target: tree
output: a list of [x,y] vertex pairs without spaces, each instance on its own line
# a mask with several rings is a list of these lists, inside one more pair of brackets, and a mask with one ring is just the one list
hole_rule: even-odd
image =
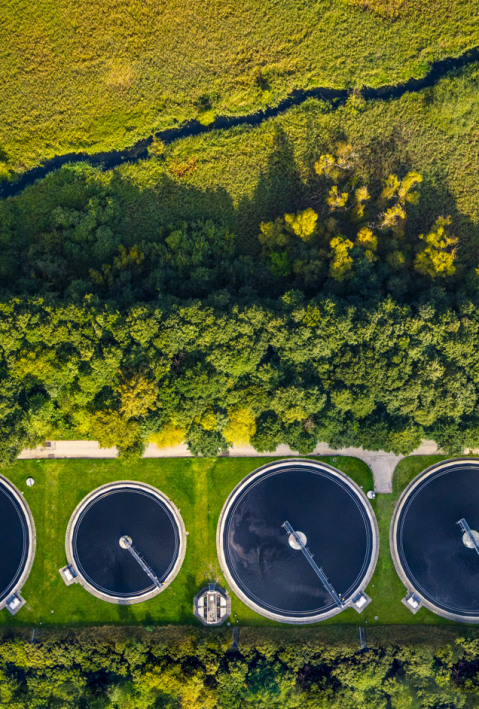
[[120,401],[120,412],[126,419],[139,418],[146,415],[157,408],[158,387],[155,381],[146,376],[145,372],[139,371],[133,372],[125,371],[122,374],[122,380],[119,387]]
[[231,445],[249,445],[252,437],[256,431],[256,425],[255,418],[250,410],[243,408],[228,410],[228,422],[223,431],[223,435],[226,441]]
[[148,442],[154,444],[159,448],[175,447],[181,445],[185,439],[186,433],[186,429],[173,421],[171,421],[160,431],[149,435]]
[[420,239],[424,240],[425,244],[422,251],[417,255],[414,263],[415,269],[421,274],[430,276],[432,278],[450,276],[455,273],[455,269],[454,262],[457,256],[457,251],[456,246],[458,241],[457,237],[451,236],[447,233],[446,228],[451,222],[450,218],[438,217],[432,231],[426,235],[420,235]]
[[305,210],[296,214],[285,214],[285,225],[304,241],[308,241],[313,235],[316,229],[318,217],[317,213],[311,208]]
[[138,424],[121,416],[118,412],[109,410],[110,411],[101,411],[92,415],[90,422],[90,434],[93,439],[98,441],[101,448],[108,448],[116,446],[126,449],[134,446],[137,441],[140,434],[140,430]]
[[333,255],[330,265],[330,274],[335,280],[342,281],[352,269],[353,259],[349,253],[354,244],[348,239],[341,236],[337,236],[332,239],[330,243]]

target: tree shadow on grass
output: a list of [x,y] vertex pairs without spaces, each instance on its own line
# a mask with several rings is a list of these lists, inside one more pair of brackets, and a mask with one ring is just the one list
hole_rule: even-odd
[[[0,221],[10,225],[3,238],[4,249],[0,271],[0,295],[30,295],[50,293],[69,298],[80,298],[91,292],[104,299],[114,299],[125,307],[135,302],[155,299],[165,283],[178,284],[178,296],[203,297],[225,286],[232,290],[251,285],[248,279],[248,268],[235,270],[233,265],[237,257],[243,255],[257,256],[260,248],[258,236],[261,221],[270,220],[299,208],[304,187],[295,164],[293,146],[281,128],[276,128],[273,145],[269,150],[266,170],[259,178],[253,197],[243,199],[237,206],[225,187],[199,187],[160,170],[154,172],[146,187],[120,170],[115,171],[109,181],[105,182],[104,175],[87,164],[77,164],[65,167],[28,189],[17,198],[0,203]],[[184,253],[192,265],[186,264],[187,277],[192,270],[196,284],[203,278],[205,286],[196,293],[184,287],[169,263],[163,260],[150,262],[150,257],[135,264],[129,254],[131,249],[143,249],[154,257],[154,245],[163,243],[171,231],[199,221],[209,220],[235,234],[236,253],[230,256],[220,250],[214,262],[223,276],[204,275],[204,263],[195,263],[196,252]],[[253,286],[257,285],[259,272],[252,279]]]
[[179,608],[179,621],[181,625],[185,623],[190,624],[194,618],[193,611],[193,603],[196,595],[204,584],[202,584],[199,588],[194,575],[195,574],[189,573],[184,581],[182,589],[183,602]]
[[[107,182],[101,172],[84,163],[65,167],[27,190],[15,199],[0,202],[0,222],[7,225],[2,236],[3,251],[0,263],[0,296],[52,293],[68,298],[81,298],[91,291],[102,299],[113,299],[125,308],[139,301],[157,300],[158,293],[201,298],[225,288],[233,294],[249,289],[254,296],[276,296],[292,287],[292,280],[274,278],[261,262],[260,224],[311,206],[311,197],[318,191],[318,181],[311,166],[311,176],[303,176],[295,160],[293,143],[280,125],[274,125],[271,145],[263,148],[268,153],[264,171],[260,174],[251,197],[242,197],[236,205],[232,196],[224,186],[199,186],[174,176],[153,163],[145,163],[141,170],[151,170],[151,176],[143,183],[128,171],[116,170]],[[185,222],[195,223],[199,220],[210,220],[236,235],[236,252],[231,255],[220,254],[213,259],[220,275],[214,269],[205,273],[201,263],[194,274],[196,253],[186,254],[186,279],[180,279],[174,270],[165,279],[163,272],[170,265],[162,261],[154,265],[148,258],[139,266],[125,267],[121,264],[113,275],[114,288],[96,284],[106,269],[109,274],[122,247],[128,251],[144,244],[153,248]],[[430,230],[438,216],[452,216],[452,229],[460,238],[459,255],[479,261],[479,225],[462,213],[445,179],[423,182],[419,206],[409,205],[407,232],[415,237]],[[417,168],[407,135],[395,127],[388,136],[370,140],[361,147],[361,171],[377,192],[388,174],[394,172],[401,176]],[[67,244],[62,228],[53,224],[59,212],[66,214],[70,209],[86,215],[92,200],[114,201],[117,215]],[[313,161],[316,134],[313,130],[306,142],[306,152]],[[152,272],[158,267],[163,270],[159,276]],[[33,255],[26,257],[33,247]],[[192,274],[191,288],[188,278]]]
[[[472,256],[471,249],[474,253],[474,258],[479,261],[479,225],[458,206],[457,197],[450,188],[450,177],[440,161],[433,165],[434,172],[420,184],[420,198],[417,205],[408,205],[407,231],[416,241],[419,234],[427,233],[439,216],[451,216],[451,231],[460,237],[459,256],[465,251],[469,260]],[[374,137],[360,147],[361,156],[360,161],[363,174],[370,187],[370,192],[379,194],[388,176],[392,173],[402,178],[410,171],[423,172],[414,153],[414,146],[411,142],[407,133],[402,126],[394,126],[389,135]]]
[[129,624],[134,621],[134,615],[129,605],[124,605],[122,604],[117,606],[118,610],[118,618],[121,623]]
[[236,233],[241,234],[242,242],[242,250],[246,253],[257,255],[261,248],[258,238],[261,222],[271,221],[288,213],[294,212],[303,208],[307,193],[306,186],[302,179],[294,157],[294,148],[286,133],[277,125],[274,132],[273,145],[269,153],[266,170],[260,176],[252,198],[244,198],[239,201],[236,213]]

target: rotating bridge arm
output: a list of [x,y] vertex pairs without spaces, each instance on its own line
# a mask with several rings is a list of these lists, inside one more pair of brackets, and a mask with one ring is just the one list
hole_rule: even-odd
[[150,578],[158,588],[162,588],[164,584],[161,582],[151,568],[145,561],[132,544],[132,541],[128,536],[123,536],[120,541],[122,547],[127,549],[143,570]]
[[294,530],[287,520],[282,526],[289,534],[293,535],[295,541],[321,581],[324,587],[331,596],[336,604],[340,609],[344,608],[345,604],[343,600],[339,596],[327,578],[322,568],[318,567],[309,549],[305,545],[299,536]]
[[479,555],[479,545],[466,520],[463,518],[457,522],[463,532],[467,534],[472,544],[478,555]]

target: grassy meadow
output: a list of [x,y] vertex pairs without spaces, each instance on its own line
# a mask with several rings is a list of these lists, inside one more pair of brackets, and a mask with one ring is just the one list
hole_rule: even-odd
[[380,183],[392,172],[403,174],[412,169],[423,175],[419,204],[408,209],[410,230],[419,233],[430,228],[438,214],[451,215],[453,232],[459,237],[459,256],[479,262],[479,193],[477,187],[479,161],[477,125],[479,118],[479,65],[474,65],[442,79],[434,88],[386,102],[372,101],[358,107],[347,106],[334,111],[325,103],[314,99],[256,127],[244,126],[176,141],[168,146],[154,145],[151,158],[136,164],[129,164],[105,173],[82,164],[66,167],[38,182],[19,196],[0,203],[0,229],[9,240],[13,224],[19,244],[34,241],[50,224],[52,211],[59,206],[81,210],[96,195],[115,199],[120,206],[121,216],[115,226],[125,246],[161,240],[161,228],[184,221],[208,218],[226,227],[239,237],[245,252],[256,253],[260,223],[309,206],[316,208],[317,185],[313,166],[321,153],[333,151],[339,141],[348,141],[359,155],[359,169],[367,183]]
[[479,30],[475,17],[475,0],[367,0],[313,0],[307,3],[290,0],[245,0],[240,4],[227,0],[185,0],[113,0],[106,4],[97,0],[39,0],[33,4],[22,0],[7,0],[0,7],[0,178],[8,179],[54,155],[77,151],[95,152],[125,147],[158,130],[194,117],[207,124],[217,115],[246,114],[277,102],[293,89],[319,86],[341,88],[395,84],[426,74],[431,61],[457,55],[478,44]]
[[[34,517],[37,533],[37,551],[32,571],[22,592],[28,603],[14,619],[5,612],[0,614],[0,626],[86,626],[142,624],[146,626],[160,624],[199,625],[192,613],[193,597],[204,584],[215,579],[228,588],[221,573],[216,552],[216,527],[221,510],[227,497],[238,482],[266,460],[244,458],[219,458],[212,459],[144,459],[128,466],[117,460],[62,460],[18,461],[8,472],[8,476],[24,493]],[[66,563],[64,537],[69,518],[78,503],[92,490],[105,483],[122,479],[143,481],[159,488],[169,496],[180,509],[188,534],[186,557],[178,576],[166,590],[150,601],[130,606],[119,606],[98,600],[78,585],[66,587],[57,570]],[[441,457],[413,456],[402,461],[398,467],[393,495],[378,495],[372,503],[377,516],[380,532],[380,554],[376,570],[367,591],[374,601],[360,616],[351,608],[321,625],[367,624],[374,626],[385,624],[450,624],[423,608],[415,617],[399,602],[406,592],[395,571],[389,551],[389,527],[394,507],[400,493],[412,478]],[[372,474],[367,465],[357,458],[339,457],[334,464],[332,458],[319,458],[342,470],[366,490],[373,488]],[[241,625],[283,627],[278,623],[269,621],[248,608],[232,594],[232,619]],[[35,480],[34,488],[28,488],[24,482],[30,474]]]

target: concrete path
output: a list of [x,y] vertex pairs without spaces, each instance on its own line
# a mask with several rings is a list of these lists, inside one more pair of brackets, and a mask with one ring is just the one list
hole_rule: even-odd
[[[394,471],[397,465],[405,456],[381,451],[369,451],[353,447],[336,450],[331,449],[326,443],[319,443],[311,454],[322,456],[350,456],[359,458],[368,464],[373,474],[375,491],[379,493],[391,493],[393,476]],[[101,448],[97,442],[89,441],[47,441],[45,447],[41,447],[31,450],[25,450],[19,455],[19,459],[101,458],[115,458],[117,454],[116,448]],[[299,456],[298,452],[292,450],[286,445],[281,445],[272,453],[259,453],[251,446],[233,446],[226,455],[230,457],[265,457],[276,456],[280,457]],[[187,457],[192,457],[186,444],[171,448],[158,449],[155,445],[148,445],[144,454],[144,458]],[[412,455],[428,455],[440,453],[434,441],[423,441],[421,445]]]

